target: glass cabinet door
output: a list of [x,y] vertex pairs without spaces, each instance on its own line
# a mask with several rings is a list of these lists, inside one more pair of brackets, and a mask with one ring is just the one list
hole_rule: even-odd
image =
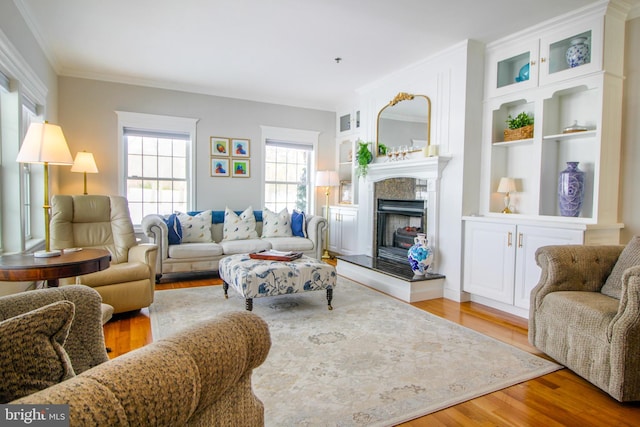
[[520,44],[506,48],[497,50],[490,54],[487,60],[488,61],[489,85],[486,89],[488,97],[500,96],[515,90],[525,89],[537,86],[538,82],[538,41],[536,41],[524,44]]

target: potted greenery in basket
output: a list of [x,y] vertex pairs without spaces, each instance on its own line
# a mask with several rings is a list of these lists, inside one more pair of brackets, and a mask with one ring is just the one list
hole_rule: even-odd
[[508,117],[506,121],[508,128],[504,130],[504,141],[511,141],[532,138],[533,136],[533,130],[534,118],[526,113],[522,112],[514,118],[510,115]]
[[365,142],[358,140],[358,148],[356,154],[356,160],[357,164],[356,173],[358,177],[362,177],[366,176],[368,170],[368,166],[371,162],[373,157],[369,148],[372,143],[370,142]]

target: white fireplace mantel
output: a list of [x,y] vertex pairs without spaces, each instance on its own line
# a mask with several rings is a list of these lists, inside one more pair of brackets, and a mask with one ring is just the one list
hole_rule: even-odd
[[450,157],[438,156],[436,157],[430,157],[388,162],[374,163],[370,164],[368,170],[366,177],[366,181],[371,182],[375,182],[391,178],[411,178],[431,180],[440,178],[445,167],[450,159]]

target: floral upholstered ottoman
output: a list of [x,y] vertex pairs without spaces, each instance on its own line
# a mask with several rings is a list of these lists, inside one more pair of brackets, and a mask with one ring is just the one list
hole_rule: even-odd
[[304,256],[292,261],[277,261],[253,259],[247,254],[240,254],[223,258],[219,264],[219,274],[223,282],[225,298],[228,298],[228,289],[230,285],[246,299],[246,309],[251,311],[253,307],[253,298],[321,290],[325,290],[328,303],[328,309],[332,310],[331,303],[337,276],[333,266],[309,257]]

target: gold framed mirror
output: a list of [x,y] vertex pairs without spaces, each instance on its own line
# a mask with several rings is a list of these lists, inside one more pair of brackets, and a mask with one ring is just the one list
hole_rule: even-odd
[[376,155],[379,157],[386,156],[388,151],[400,147],[407,146],[408,152],[419,151],[425,146],[430,145],[430,130],[431,100],[425,95],[417,95],[401,92],[378,113],[377,122]]

